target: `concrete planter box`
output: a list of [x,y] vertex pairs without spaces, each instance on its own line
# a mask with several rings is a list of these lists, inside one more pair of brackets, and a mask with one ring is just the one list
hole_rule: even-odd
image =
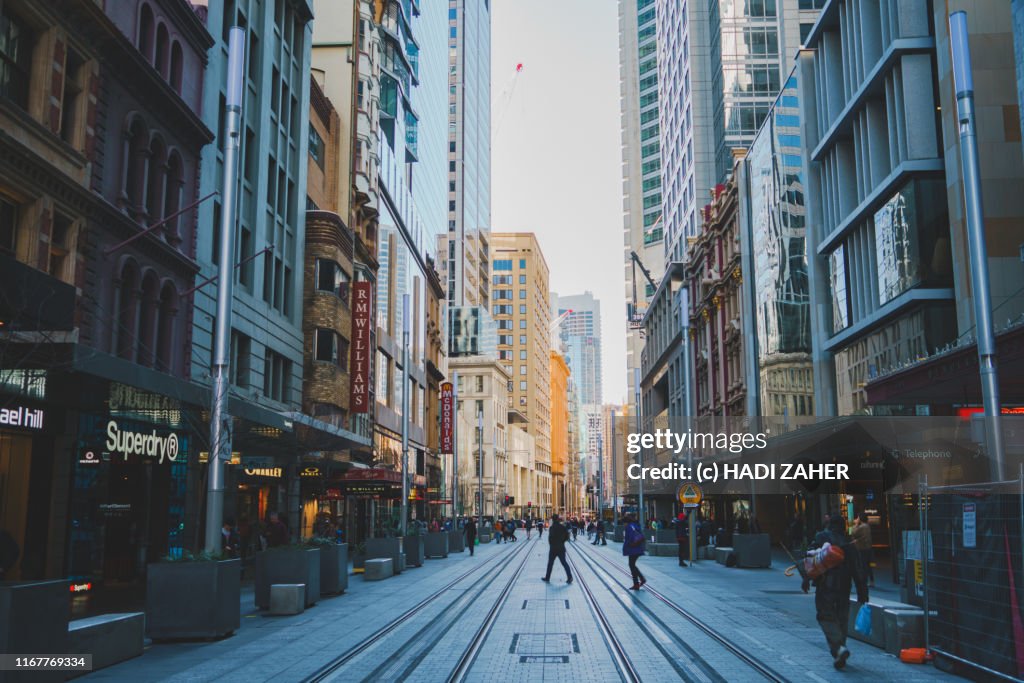
[[270,587],[274,584],[302,584],[306,586],[305,595],[307,607],[314,605],[320,597],[320,548],[300,546],[292,548],[269,550],[257,553],[255,560],[255,605],[261,609],[270,609]]
[[655,533],[656,537],[654,542],[658,543],[673,544],[677,543],[674,529],[658,529]]
[[[145,615],[141,612],[131,613],[107,614],[71,621],[69,625],[67,654],[91,654],[93,672],[144,654]],[[69,672],[69,679],[88,673],[82,671]]]
[[240,627],[240,596],[241,562],[238,558],[216,562],[173,562],[149,564],[147,570],[146,613],[145,621],[146,635],[153,640],[219,638],[233,634]]
[[448,541],[448,545],[449,553],[464,552],[465,550],[465,537],[463,531],[459,530],[453,530],[447,532],[449,540]]
[[397,538],[370,538],[365,541],[366,551],[366,559],[373,559],[388,558],[392,559],[393,574],[397,574],[401,572],[404,566],[399,557],[403,554],[401,539]]
[[348,588],[348,544],[334,544],[320,546],[320,595],[338,594],[342,593]]
[[624,531],[625,527],[621,525],[616,525],[613,530],[612,535],[612,540],[619,543],[624,542]]
[[763,534],[735,534],[733,538],[733,547],[737,556],[737,566],[743,568],[767,568],[771,566],[771,548],[770,535]]
[[435,533],[428,533],[424,538],[424,552],[426,557],[431,558],[446,558],[449,553],[449,536],[448,532],[439,532]]
[[425,545],[423,536],[415,535],[405,536],[403,547],[406,560],[406,566],[422,567],[425,559]]
[[[67,652],[70,601],[67,581],[26,582],[14,581],[0,582],[0,653],[55,654]],[[0,671],[0,681],[65,681],[67,671],[37,671],[18,673]]]
[[488,543],[492,541],[492,534],[488,531],[480,533],[477,537],[477,541],[481,544]]

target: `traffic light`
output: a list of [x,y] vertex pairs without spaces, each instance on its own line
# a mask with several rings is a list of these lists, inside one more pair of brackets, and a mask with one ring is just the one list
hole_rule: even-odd
[[510,496],[506,495],[504,497],[504,506],[509,506],[510,504]]

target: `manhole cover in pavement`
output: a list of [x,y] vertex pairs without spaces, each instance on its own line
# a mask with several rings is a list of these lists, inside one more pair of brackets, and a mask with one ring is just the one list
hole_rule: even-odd
[[515,633],[510,648],[510,653],[528,656],[561,656],[581,652],[576,633]]
[[544,609],[549,606],[557,609],[558,608],[570,609],[569,604],[569,600],[565,599],[527,599],[523,601],[522,610],[533,609]]

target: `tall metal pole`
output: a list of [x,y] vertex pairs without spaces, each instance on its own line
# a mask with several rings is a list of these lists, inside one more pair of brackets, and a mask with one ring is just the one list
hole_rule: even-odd
[[453,435],[452,440],[453,444],[452,491],[451,495],[452,505],[452,518],[453,528],[457,531],[458,503],[458,486],[459,482],[458,465],[458,420],[459,416],[458,405],[458,372],[453,372]]
[[[636,429],[638,434],[642,433],[641,414],[641,373],[640,368],[634,368],[635,401],[636,423]],[[644,502],[643,477],[638,478],[638,522],[641,529],[644,529]],[[642,472],[644,457],[643,459],[644,452],[642,444],[637,458]]]
[[604,491],[603,468],[603,434],[598,434],[598,475],[597,498],[597,504],[598,520],[603,520],[603,497]]
[[[682,325],[682,337],[684,385],[684,415],[687,419],[686,430],[691,429],[691,419],[694,415],[691,388],[692,390],[690,369],[691,357],[690,339],[689,298],[689,287],[683,287],[680,294],[681,302],[680,316]],[[689,557],[692,564],[696,558],[696,519],[699,507],[687,514],[689,542]],[[692,448],[687,448],[687,468],[690,473],[690,478],[693,478],[693,457]]]
[[957,103],[965,202],[965,207],[971,268],[971,280],[976,327],[980,379],[986,420],[987,448],[993,480],[1002,482],[1004,475],[1004,456],[995,341],[993,326],[988,264],[974,103],[973,82],[966,13],[961,11],[950,14],[949,23],[954,80]]
[[228,413],[228,398],[230,383],[230,339],[234,273],[234,253],[237,206],[238,161],[240,140],[245,36],[244,28],[234,27],[230,31],[226,99],[226,138],[224,151],[223,202],[220,230],[220,251],[218,267],[217,310],[215,325],[215,353],[212,371],[212,401],[210,423],[210,441],[205,538],[206,552],[215,553],[221,552],[224,496],[224,466],[231,458],[231,417]]
[[493,468],[492,477],[492,498],[493,502],[492,511],[496,520],[498,516],[498,496],[496,483],[497,465],[497,429],[495,427],[492,433]]
[[403,304],[402,318],[403,322],[402,371],[402,478],[403,485],[402,490],[401,522],[400,527],[403,540],[407,534],[408,511],[408,502],[410,489],[409,466],[409,356],[410,319],[409,311],[410,299],[409,294],[405,293],[402,300]]
[[612,430],[611,434],[612,438],[611,451],[611,470],[612,498],[611,505],[613,513],[613,517],[612,522],[613,526],[618,523],[617,504],[617,466],[616,457],[617,445],[616,422],[616,411],[612,409],[611,414]]
[[478,412],[478,492],[479,501],[478,526],[482,533],[483,527],[484,498],[483,493],[483,459],[484,455],[483,444],[483,412],[482,410]]

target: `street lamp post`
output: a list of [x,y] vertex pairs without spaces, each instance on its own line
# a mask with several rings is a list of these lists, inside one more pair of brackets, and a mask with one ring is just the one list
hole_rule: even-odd
[[234,248],[238,198],[237,191],[245,42],[245,30],[236,26],[230,29],[226,100],[226,138],[224,154],[223,189],[223,209],[220,228],[220,252],[218,271],[217,313],[215,323],[214,363],[212,369],[212,402],[210,418],[210,455],[208,459],[207,503],[205,535],[205,550],[210,553],[220,553],[222,544],[222,526],[224,498],[224,468],[231,455],[231,417],[228,412],[228,399],[230,384],[230,346],[233,293]]
[[458,423],[459,419],[458,402],[458,372],[453,373],[453,392],[452,403],[453,425],[452,445],[453,457],[452,477],[451,500],[452,520],[453,528],[457,529],[458,505],[458,485],[459,481],[458,466]]
[[410,325],[409,306],[410,298],[408,294],[403,294],[403,336],[402,359],[403,366],[402,375],[402,480],[402,498],[400,530],[403,540],[407,532],[409,485],[409,444],[408,440],[409,422],[409,347]]
[[479,502],[478,513],[478,527],[482,533],[483,527],[484,498],[483,493],[483,459],[484,455],[483,446],[483,412],[481,409],[478,413],[478,495]]
[[965,216],[967,225],[973,299],[976,328],[980,378],[985,415],[987,449],[994,481],[1003,481],[1004,459],[1000,401],[997,370],[996,346],[994,337],[988,264],[976,126],[971,56],[968,41],[967,16],[963,10],[949,16],[952,63],[957,104],[965,203]]
[[[693,417],[691,386],[690,363],[691,363],[689,305],[689,287],[683,287],[680,294],[681,304],[680,314],[682,325],[684,388],[684,415],[687,419],[687,431],[691,427],[689,418]],[[687,514],[689,541],[689,555],[691,564],[696,560],[696,524],[697,508]],[[687,468],[690,473],[690,478],[693,478],[693,455],[692,448],[687,447]]]
[[[638,435],[642,431],[641,422],[641,373],[640,368],[634,368],[636,427]],[[638,522],[642,530],[644,526],[643,475],[638,480]],[[638,454],[638,462],[640,466],[642,475],[644,449],[642,445]]]
[[598,434],[598,484],[596,489],[597,495],[597,503],[598,521],[603,520],[603,496],[604,492],[603,483],[603,434]]

